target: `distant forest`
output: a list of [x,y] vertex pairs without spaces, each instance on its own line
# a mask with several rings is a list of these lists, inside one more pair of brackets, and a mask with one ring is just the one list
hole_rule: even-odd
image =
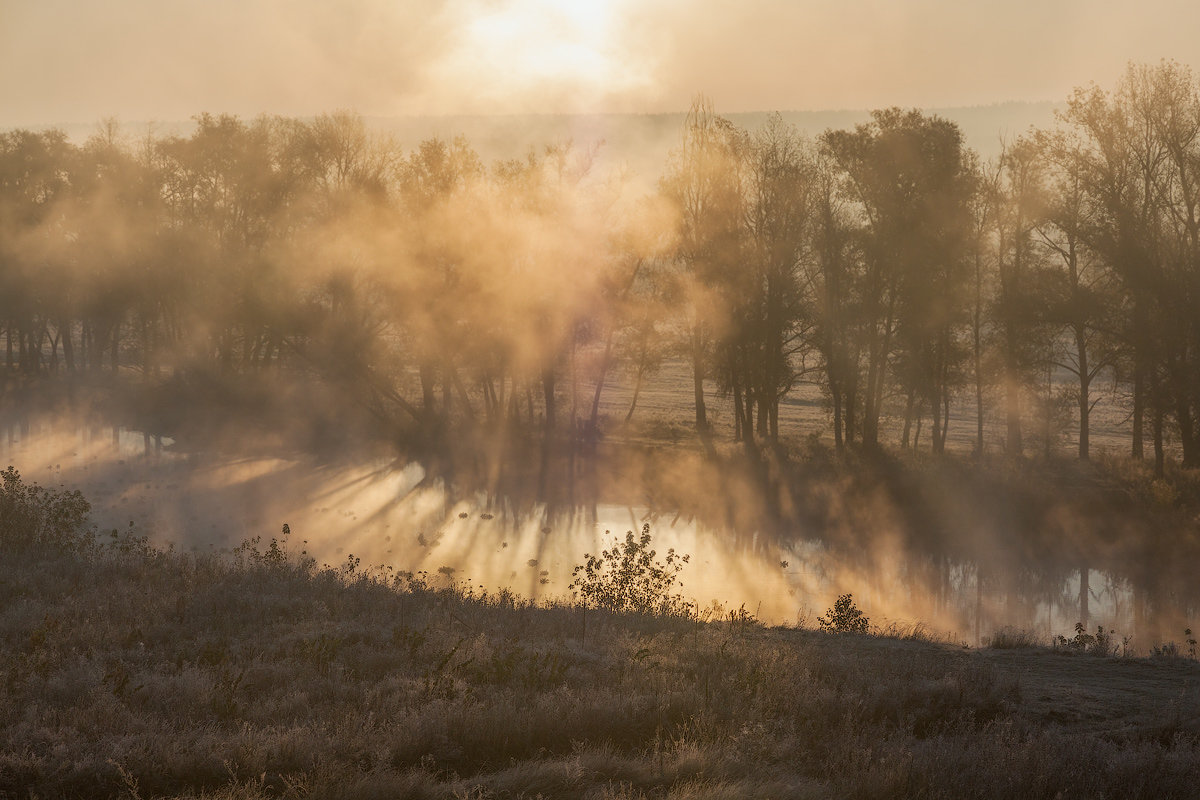
[[598,144],[550,144],[520,159],[485,164],[466,138],[429,139],[407,151],[348,112],[308,120],[199,115],[191,133],[129,138],[111,121],[78,146],[59,130],[0,133],[0,318],[7,395],[49,384],[119,384],[139,400],[141,428],[170,435],[187,402],[219,403],[252,392],[283,392],[297,404],[356,410],[379,435],[432,446],[518,437],[525,441],[592,443],[602,433],[601,394],[619,377],[637,391],[667,359],[685,359],[695,380],[679,408],[705,441],[714,436],[705,385],[718,388],[733,439],[753,454],[778,442],[779,403],[803,381],[821,386],[836,449],[880,447],[881,420],[893,419],[902,446],[944,450],[954,397],[974,404],[980,453],[989,408],[1003,418],[1007,454],[1039,448],[1055,416],[1070,415],[1078,432],[1077,457],[1089,458],[1089,414],[1103,390],[1129,407],[1131,456],[1153,458],[1160,475],[1169,449],[1189,468],[1200,464],[1200,83],[1185,65],[1131,65],[1116,87],[1076,89],[1052,125],[1012,138],[989,160],[970,149],[956,123],[919,110],[883,109],[855,126],[807,138],[776,114],[753,130],[742,129],[697,97],[652,192],[631,191],[628,177],[595,169]]

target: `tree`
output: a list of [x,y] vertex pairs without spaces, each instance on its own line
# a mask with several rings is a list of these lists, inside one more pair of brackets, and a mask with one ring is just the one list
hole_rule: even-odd
[[[462,136],[450,143],[437,139],[425,140],[403,163],[400,170],[400,201],[406,217],[403,222],[412,232],[412,280],[403,293],[411,300],[402,311],[412,335],[422,393],[422,408],[428,425],[444,424],[451,414],[453,392],[461,383],[456,366],[457,354],[465,349],[464,333],[470,329],[470,322],[462,312],[462,291],[466,282],[454,232],[455,220],[470,203],[470,193],[477,190],[484,173],[481,160]],[[436,409],[435,389],[439,377],[442,391],[441,412]],[[462,396],[463,408],[470,408],[466,398]]]
[[[746,155],[746,261],[737,284],[738,294],[729,299],[737,312],[728,339],[728,381],[733,389],[741,436],[751,443],[755,434],[778,441],[779,402],[793,387],[799,375],[795,358],[808,348],[807,333],[813,319],[810,294],[803,263],[808,256],[814,201],[815,167],[810,147],[797,131],[775,114],[752,139]],[[754,423],[755,408],[758,413],[757,430]]]
[[653,198],[644,198],[609,224],[609,255],[603,266],[599,282],[600,302],[590,317],[604,343],[596,359],[592,404],[586,429],[593,442],[598,434],[600,400],[610,371],[616,362],[624,360],[635,380],[633,396],[625,421],[632,418],[645,377],[658,368],[663,356],[659,319],[664,312],[661,302],[664,265],[669,258],[669,229],[662,205]]
[[6,366],[30,374],[41,372],[43,343],[48,334],[49,321],[46,311],[65,287],[62,269],[65,265],[70,233],[70,201],[77,170],[78,151],[58,129],[41,132],[14,130],[0,135],[0,315],[6,332]]
[[1005,395],[1006,451],[1010,456],[1020,456],[1023,450],[1022,421],[1022,388],[1029,383],[1042,351],[1037,336],[1038,318],[1034,308],[1036,294],[1034,283],[1040,254],[1035,247],[1035,233],[1043,222],[1046,200],[1044,189],[1044,168],[1038,148],[1032,140],[1020,138],[1005,145],[999,160],[997,205],[995,214],[997,287],[994,316],[998,331],[998,347],[1001,354],[1003,389]]
[[1149,412],[1157,473],[1163,471],[1165,422],[1172,415],[1179,429],[1185,464],[1200,463],[1200,449],[1195,428],[1197,358],[1195,312],[1197,301],[1197,202],[1196,163],[1200,153],[1200,104],[1195,80],[1189,71],[1171,61],[1158,66],[1132,65],[1112,93],[1096,87],[1076,90],[1060,118],[1079,144],[1072,150],[1091,224],[1082,229],[1086,244],[1109,264],[1120,282],[1125,301],[1120,334],[1129,353],[1133,407],[1132,454],[1143,458],[1146,416]]
[[[933,416],[934,450],[943,449],[948,421],[949,401],[962,351],[956,339],[965,276],[964,259],[970,175],[961,133],[955,124],[934,116],[895,108],[873,112],[871,122],[857,126],[854,131],[829,131],[822,141],[844,177],[843,192],[857,205],[862,228],[863,273],[860,291],[866,369],[862,440],[867,448],[878,447],[879,423],[888,386],[898,379],[902,390],[929,403]],[[899,358],[907,368],[898,372]]]
[[803,262],[807,272],[805,282],[809,290],[810,313],[815,323],[812,334],[824,374],[824,387],[828,396],[833,420],[835,446],[840,452],[847,442],[853,442],[856,434],[857,410],[860,404],[861,306],[859,291],[862,278],[861,237],[857,236],[856,221],[847,201],[839,190],[839,173],[826,145],[821,145],[814,167],[813,216],[811,233],[811,257]]
[[696,430],[704,434],[709,430],[703,385],[715,342],[725,329],[731,310],[723,301],[722,294],[736,270],[741,256],[742,208],[742,160],[746,147],[746,135],[726,119],[715,114],[711,101],[700,95],[693,102],[686,118],[680,148],[672,154],[667,171],[660,183],[660,191],[674,205],[678,220],[675,259],[677,268],[679,307],[684,317],[685,336],[692,365]]
[[[1138,71],[1151,100],[1146,113],[1166,155],[1165,176],[1155,187],[1163,214],[1161,223],[1163,271],[1159,306],[1166,312],[1163,336],[1163,397],[1175,417],[1185,467],[1200,467],[1200,374],[1200,320],[1196,312],[1200,305],[1200,84],[1190,69],[1173,62],[1164,62],[1156,68]],[[1156,433],[1156,469],[1161,475],[1161,447]]]
[[1046,214],[1036,234],[1041,244],[1051,255],[1051,262],[1057,266],[1057,279],[1049,286],[1048,321],[1066,332],[1070,343],[1054,358],[1054,365],[1071,373],[1076,377],[1075,400],[1078,425],[1078,458],[1085,461],[1090,458],[1090,413],[1098,399],[1092,398],[1092,385],[1103,371],[1113,365],[1116,351],[1108,323],[1118,313],[1115,279],[1107,265],[1087,243],[1087,229],[1096,224],[1090,215],[1077,153],[1080,143],[1065,131],[1038,135],[1038,146],[1048,163],[1049,181]]
[[982,457],[985,447],[984,437],[985,421],[985,387],[991,382],[985,370],[985,349],[990,319],[988,312],[994,279],[996,254],[992,242],[999,202],[999,164],[994,162],[986,165],[975,164],[974,190],[970,199],[970,234],[968,243],[971,279],[970,302],[970,333],[976,421],[976,432],[974,449],[976,457]]

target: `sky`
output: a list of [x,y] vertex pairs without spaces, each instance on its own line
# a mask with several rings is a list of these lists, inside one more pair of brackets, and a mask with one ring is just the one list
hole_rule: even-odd
[[1200,68],[1200,4],[1192,0],[825,0],[0,0],[0,127],[88,122],[110,117],[123,121],[187,119],[200,112],[307,116],[342,108],[370,116],[531,113],[655,112],[684,110],[698,91],[712,98],[718,111],[862,109],[894,105],[939,108],[1017,101],[1062,101],[1076,85],[1113,85],[1129,61],[1155,62],[1167,57]]

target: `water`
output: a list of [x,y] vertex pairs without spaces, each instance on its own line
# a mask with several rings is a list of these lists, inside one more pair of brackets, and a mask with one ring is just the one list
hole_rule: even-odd
[[1115,631],[1115,641],[1139,653],[1164,640],[1182,643],[1200,605],[1185,565],[1135,570],[1123,576],[1085,564],[1024,563],[1010,552],[972,561],[934,548],[914,548],[893,520],[848,538],[844,531],[806,530],[795,520],[767,529],[727,524],[737,514],[688,515],[645,504],[646,493],[628,492],[631,502],[623,505],[597,491],[590,502],[548,505],[523,495],[455,490],[417,465],[388,461],[324,464],[308,459],[175,453],[170,440],[154,441],[140,432],[45,421],[0,430],[0,462],[15,465],[28,481],[81,490],[93,504],[93,519],[101,529],[133,527],[159,545],[194,551],[226,551],[257,535],[262,549],[276,536],[292,554],[304,552],[322,564],[337,565],[356,557],[362,566],[427,573],[433,583],[456,581],[493,591],[506,587],[528,598],[569,599],[573,566],[648,522],[660,557],[669,547],[691,556],[678,591],[706,608],[716,601],[724,613],[742,607],[771,624],[813,624],[841,593],[850,592],[875,625],[903,632],[919,625],[948,640],[974,645],[986,642],[997,629],[1008,626],[1030,632],[1047,643],[1053,635],[1073,636],[1077,621]]

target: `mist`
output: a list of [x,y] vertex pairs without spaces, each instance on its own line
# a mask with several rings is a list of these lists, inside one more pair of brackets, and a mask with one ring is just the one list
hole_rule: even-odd
[[1196,10],[1188,3],[1160,0],[1134,8],[1073,2],[968,7],[939,0],[897,4],[774,3],[578,2],[568,8],[540,0],[428,0],[403,4],[358,0],[332,8],[321,2],[175,2],[168,7],[141,0],[122,0],[102,7],[61,0],[34,4],[9,2],[0,5],[0,126],[63,124],[114,116],[127,120],[179,120],[201,111],[309,117],[332,109],[351,108],[369,116],[539,113],[682,112],[696,91],[705,90],[725,112],[874,108],[896,104],[929,108],[984,105],[1012,101],[1061,101],[1075,86],[1116,81],[1129,61],[1152,62],[1165,57],[1194,63]]
[[[1186,66],[1132,67],[1113,92],[1076,93],[1042,129],[976,151],[965,131],[1055,109],[1027,105],[960,113],[963,123],[931,111],[723,116],[702,96],[687,114],[652,117],[458,118],[398,125],[339,111],[307,119],[199,114],[190,129],[158,133],[105,122],[81,143],[58,131],[9,130],[2,138],[6,457],[35,480],[88,488],[103,528],[133,526],[180,548],[230,548],[288,524],[313,558],[434,574],[544,599],[565,597],[573,566],[614,536],[649,521],[660,544],[697,556],[687,587],[697,602],[749,607],[775,623],[807,619],[849,590],[879,619],[931,628],[976,643],[1007,624],[1053,633],[1081,619],[1136,628],[1141,648],[1188,622],[1190,593],[1148,594],[1190,545],[1155,535],[1160,527],[1189,529],[1197,396],[1178,365],[1194,357],[1187,288],[1147,292],[1112,220],[1103,186],[1077,177],[1105,166],[1086,142],[1140,93],[1165,115],[1196,87]],[[1154,237],[1170,246],[1188,247],[1171,226],[1176,197],[1161,195]],[[1153,472],[1130,479],[1119,454],[1153,450]],[[911,176],[916,195],[894,196],[890,175]],[[1155,327],[1120,307],[1154,307]],[[1185,166],[1161,180],[1190,182]],[[1090,596],[1107,580],[1110,599]]]
[[1174,0],[1119,4],[654,0],[250,0],[0,1],[0,696],[0,796],[845,797],[1192,796],[1200,776],[1200,587],[1200,47],[1200,7]]

